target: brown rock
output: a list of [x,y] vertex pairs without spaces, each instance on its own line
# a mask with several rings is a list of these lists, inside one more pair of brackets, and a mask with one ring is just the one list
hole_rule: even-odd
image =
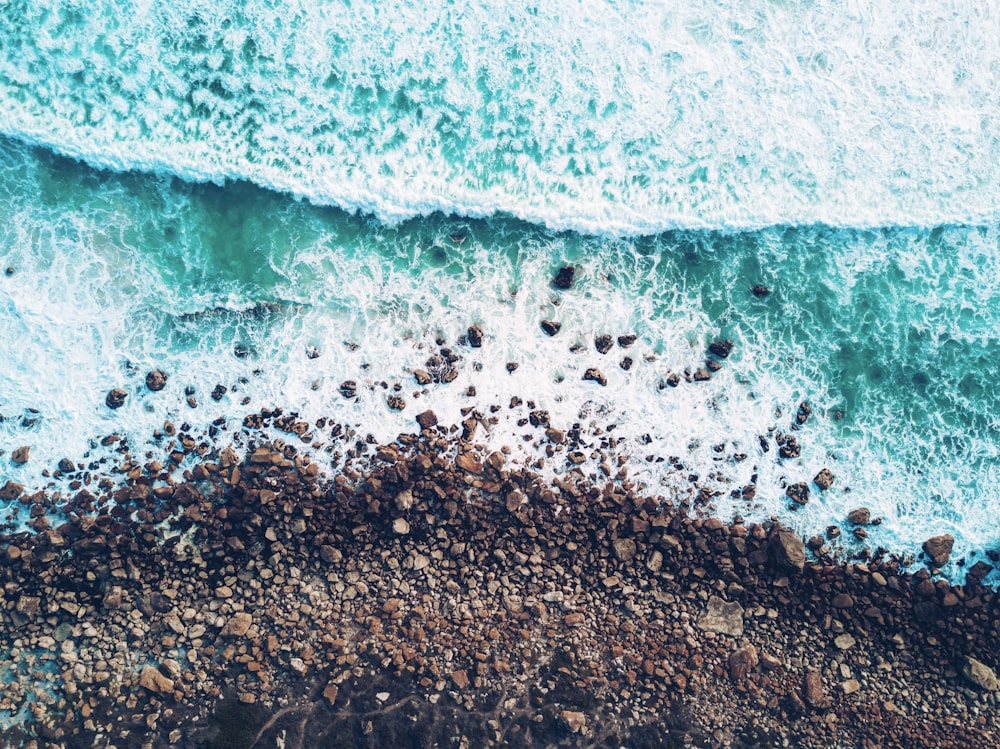
[[564,710],[560,713],[560,717],[571,732],[575,734],[585,732],[587,723],[586,715],[582,712]]
[[451,672],[451,677],[458,688],[463,689],[467,688],[471,684],[465,669],[462,669]]
[[732,653],[729,659],[729,668],[731,678],[735,681],[742,681],[745,677],[758,666],[758,655],[756,647],[752,644],[748,644]]
[[730,354],[734,346],[733,342],[727,339],[719,339],[721,340],[713,341],[709,346],[709,352],[713,355],[719,358],[727,358]]
[[540,325],[543,332],[550,337],[555,335],[561,330],[561,323],[549,320],[542,320]]
[[420,385],[427,385],[432,381],[432,377],[429,373],[421,369],[417,369],[413,371],[416,382]]
[[830,488],[834,482],[835,478],[833,473],[827,468],[822,468],[814,478],[813,481],[822,492]]
[[20,446],[12,451],[11,459],[14,464],[23,465],[29,460],[30,446]]
[[105,402],[108,408],[117,409],[123,406],[129,394],[124,390],[120,388],[115,388],[108,392]]
[[339,693],[339,689],[337,685],[331,683],[326,686],[322,694],[325,699],[327,700],[330,705],[334,705]]
[[694,382],[703,382],[711,380],[711,373],[707,369],[703,368],[699,368],[694,372],[693,377]]
[[610,351],[613,345],[613,340],[611,335],[605,334],[601,334],[594,337],[594,343],[596,350],[603,355]]
[[17,612],[28,617],[36,617],[40,612],[40,605],[41,601],[39,597],[27,595],[21,595],[18,600],[16,607]]
[[607,386],[607,379],[599,369],[595,368],[588,368],[584,374],[582,379],[586,381],[593,381],[602,386]]
[[923,550],[933,562],[935,566],[941,567],[948,563],[954,543],[954,537],[948,533],[930,538],[923,543]]
[[635,557],[637,549],[635,541],[629,538],[620,538],[613,541],[613,550],[616,558],[620,561],[627,562]]
[[0,491],[0,499],[5,500],[13,500],[18,498],[23,493],[24,489],[22,485],[12,481],[7,481],[6,483]]
[[636,342],[637,338],[636,334],[626,334],[624,335],[618,336],[617,341],[619,346],[623,348],[628,348]]
[[576,269],[572,266],[563,266],[558,272],[552,282],[553,286],[560,289],[567,290],[572,288],[574,282]]
[[811,706],[818,709],[825,709],[830,707],[832,703],[830,699],[826,694],[820,673],[817,671],[808,671],[805,678],[805,700]]
[[483,464],[470,453],[460,453],[456,458],[456,466],[461,469],[477,475],[482,473],[483,469]]
[[726,601],[718,596],[711,596],[708,601],[706,611],[698,621],[698,626],[708,631],[734,636],[742,636],[744,629],[744,609],[739,603]]
[[139,686],[157,694],[166,694],[172,692],[174,685],[174,681],[161,673],[159,669],[151,665],[145,665],[141,672],[139,680]]
[[160,391],[165,387],[168,377],[165,373],[159,370],[152,370],[146,375],[145,382],[147,388],[151,391],[155,392]]
[[357,396],[357,385],[355,381],[351,380],[348,380],[341,383],[339,387],[339,391],[342,396],[347,399],[351,399]]
[[966,656],[963,666],[963,674],[970,682],[983,689],[989,691],[996,691],[1000,690],[1000,681],[998,681],[996,674],[992,668],[970,656]]
[[808,503],[810,494],[809,486],[803,482],[798,482],[788,486],[786,490],[786,495],[794,502],[800,505],[804,505]]
[[245,612],[237,612],[226,622],[220,633],[223,636],[243,637],[247,633],[253,622],[252,614]]
[[478,348],[482,346],[483,340],[483,331],[479,325],[473,325],[468,328],[467,333],[467,338],[469,345],[473,348]]
[[831,604],[834,608],[845,609],[853,607],[854,603],[854,599],[849,594],[843,593],[839,593],[833,597]]
[[438,425],[438,418],[433,410],[427,410],[417,415],[416,419],[419,425],[423,429],[428,429]]
[[394,394],[388,396],[386,399],[386,403],[391,410],[400,411],[404,409],[406,405],[405,400],[400,396]]
[[848,515],[848,522],[854,525],[867,525],[870,520],[870,510],[864,506],[851,511]]
[[791,571],[800,572],[804,569],[805,559],[805,545],[801,538],[791,530],[784,528],[778,528],[771,533],[770,542],[771,551],[776,563],[781,567]]

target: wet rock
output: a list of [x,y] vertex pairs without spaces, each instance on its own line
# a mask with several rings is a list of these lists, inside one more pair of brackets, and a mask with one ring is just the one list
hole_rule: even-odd
[[386,403],[391,410],[400,411],[404,409],[406,405],[405,401],[401,396],[393,394],[388,396],[386,399]]
[[835,478],[833,473],[826,467],[820,470],[814,478],[813,481],[822,492],[830,488],[834,482]]
[[432,428],[438,424],[438,419],[435,412],[432,410],[427,410],[417,415],[416,419],[421,429],[427,429]]
[[0,491],[0,499],[5,500],[13,500],[18,498],[23,493],[24,489],[22,485],[12,481],[7,481]]
[[825,688],[822,681],[821,674],[817,671],[808,671],[805,678],[805,700],[811,707],[818,709],[828,709],[832,704],[830,699],[826,694]]
[[739,603],[726,601],[718,596],[711,596],[708,601],[707,608],[705,612],[698,621],[699,628],[709,631],[734,636],[742,636],[744,629],[744,609]]
[[228,388],[221,384],[216,384],[212,391],[210,395],[211,398],[216,401],[220,401],[224,395],[228,392]]
[[965,677],[971,682],[982,689],[989,691],[996,691],[1000,690],[1000,683],[997,678],[995,671],[985,664],[970,656],[966,656],[963,663],[962,672]]
[[602,334],[595,336],[594,343],[596,350],[603,355],[610,351],[613,345],[613,340],[611,335]]
[[66,474],[72,473],[76,471],[76,467],[72,461],[67,458],[62,458],[59,462],[57,466],[58,469],[61,473]]
[[763,298],[769,295],[771,291],[767,286],[761,285],[755,285],[751,287],[751,291],[754,296],[758,298]]
[[472,348],[479,348],[482,346],[484,338],[482,328],[478,325],[473,325],[468,328],[466,336],[469,344]]
[[12,451],[11,459],[14,464],[22,465],[29,461],[30,446],[20,446]]
[[432,381],[432,377],[429,373],[424,370],[420,369],[413,370],[414,377],[416,381],[419,385],[427,385]]
[[586,381],[593,381],[602,386],[607,386],[607,379],[599,369],[595,368],[588,368],[584,374],[582,379]]
[[624,335],[618,336],[617,341],[619,346],[623,348],[630,348],[636,341],[638,337],[634,334],[626,334]]
[[730,655],[729,662],[730,677],[735,681],[741,681],[746,678],[748,674],[756,668],[759,662],[757,648],[751,644],[747,644]]
[[561,323],[549,320],[542,320],[540,325],[543,332],[550,337],[555,335],[561,330]]
[[518,369],[519,365],[517,362],[508,362],[505,366],[507,372],[512,374],[514,372]]
[[810,491],[808,485],[803,482],[799,482],[789,485],[786,489],[786,495],[794,502],[800,505],[804,505],[808,503],[810,495]]
[[665,383],[672,388],[677,388],[680,382],[680,378],[678,374],[674,373],[670,373],[665,379]]
[[620,361],[619,365],[621,369],[625,371],[629,371],[632,367],[634,362],[631,357],[626,356]]
[[778,528],[771,533],[770,540],[770,546],[773,557],[778,566],[791,571],[800,572],[804,569],[805,559],[805,545],[801,538],[793,531],[783,528]]
[[348,380],[341,383],[339,387],[339,392],[344,398],[351,399],[357,397],[357,385],[355,381],[351,380]]
[[546,410],[534,410],[529,413],[529,421],[532,426],[537,427],[550,427],[550,413]]
[[795,419],[796,424],[800,426],[805,424],[811,414],[811,408],[807,402],[801,402],[798,407]]
[[145,383],[147,388],[151,391],[156,392],[160,391],[165,387],[168,377],[165,373],[159,370],[153,370],[146,374]]
[[795,437],[790,435],[780,434],[776,437],[776,441],[779,446],[779,456],[786,459],[799,457],[801,453],[801,447]]
[[115,388],[107,393],[105,401],[108,408],[117,409],[123,406],[129,394],[123,389],[119,388]]
[[954,537],[950,534],[944,534],[930,538],[923,543],[923,550],[931,560],[935,566],[941,567],[948,563],[954,543]]
[[139,680],[139,686],[160,695],[172,692],[174,685],[174,681],[161,673],[159,669],[151,665],[145,665],[141,672]]
[[721,339],[712,342],[709,346],[709,352],[716,357],[724,359],[729,356],[734,346],[733,342],[727,339]]
[[854,525],[867,525],[870,520],[871,514],[869,509],[865,507],[861,507],[851,511],[848,515],[848,522]]
[[576,270],[573,266],[563,266],[557,273],[552,282],[553,286],[559,289],[567,290],[572,288],[574,282]]
[[699,382],[703,382],[711,380],[711,373],[707,369],[703,368],[699,368],[694,372],[693,377],[694,381]]

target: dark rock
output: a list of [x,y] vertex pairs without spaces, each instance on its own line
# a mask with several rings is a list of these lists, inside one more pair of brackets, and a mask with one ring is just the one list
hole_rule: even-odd
[[321,353],[317,347],[313,346],[308,346],[305,353],[308,359],[312,360],[316,359],[320,357]]
[[561,328],[561,323],[549,320],[542,320],[540,324],[541,328],[546,335],[553,336],[557,334]]
[[66,474],[72,473],[76,471],[76,467],[72,461],[67,458],[62,458],[59,462],[57,466],[58,469],[61,473]]
[[573,286],[576,269],[572,266],[563,266],[558,272],[552,282],[553,286],[560,289],[567,290]]
[[546,427],[550,426],[550,416],[548,411],[544,410],[536,410],[529,413],[529,420],[532,426],[537,427]]
[[512,374],[514,372],[519,368],[519,364],[516,362],[508,362],[505,366],[507,372]]
[[621,369],[628,371],[632,368],[633,364],[633,358],[626,356],[621,360],[619,364]]
[[479,325],[473,325],[468,328],[467,333],[467,339],[470,346],[474,348],[481,348],[483,341],[483,331]]
[[343,382],[339,387],[339,391],[344,398],[350,399],[356,397],[357,393],[357,385],[355,381],[349,380]]
[[673,388],[679,387],[680,379],[679,375],[675,373],[671,373],[666,377],[665,381],[667,385]]
[[761,285],[754,285],[751,289],[751,291],[756,298],[762,298],[767,296],[772,292],[767,286]]
[[165,387],[168,377],[166,374],[159,370],[152,370],[146,375],[145,382],[147,388],[151,391],[156,392],[161,390]]
[[813,481],[820,490],[824,491],[830,488],[834,482],[835,478],[833,473],[829,469],[824,467],[824,468],[820,470],[814,478]]
[[603,386],[607,386],[607,379],[599,369],[595,368],[588,368],[584,374],[582,379],[586,381],[594,381]]
[[826,694],[820,673],[817,671],[808,671],[805,678],[805,699],[808,704],[814,708],[821,709],[828,709],[832,704],[831,700]]
[[747,644],[730,655],[729,662],[730,677],[735,681],[742,681],[752,671],[756,668],[759,661],[758,654],[756,647],[751,644]]
[[808,485],[802,481],[788,486],[786,490],[786,494],[791,500],[800,505],[804,505],[808,503],[810,495],[810,491]]
[[805,559],[805,546],[801,538],[793,531],[783,528],[778,528],[771,532],[770,541],[770,546],[773,557],[778,566],[791,571],[800,572],[804,569]]
[[0,499],[5,500],[13,500],[18,498],[23,493],[24,489],[22,485],[12,481],[7,481],[5,485],[0,490]]
[[626,334],[624,335],[618,336],[617,341],[619,346],[623,348],[628,348],[636,342],[637,338],[636,334]]
[[438,425],[438,418],[433,410],[427,410],[417,415],[416,420],[422,429],[428,429]]
[[930,538],[924,542],[922,547],[924,552],[929,556],[935,566],[941,567],[948,563],[954,543],[954,537],[948,533]]
[[841,609],[846,609],[854,607],[854,600],[848,593],[839,593],[833,597],[831,604],[834,608]]
[[393,394],[388,396],[386,400],[388,406],[391,410],[400,411],[405,408],[405,401],[402,397]]
[[807,402],[803,402],[799,404],[795,420],[797,425],[801,425],[805,424],[811,414],[811,408]]
[[693,377],[694,381],[698,382],[702,382],[707,381],[711,379],[711,373],[707,369],[703,368],[698,368],[694,373]]
[[782,458],[795,458],[800,456],[801,452],[801,447],[794,436],[782,434],[779,434],[776,438],[779,448],[779,456]]
[[733,342],[727,339],[721,339],[713,342],[709,346],[709,352],[714,356],[725,359],[729,356],[734,346]]
[[212,399],[217,401],[221,400],[224,395],[229,391],[225,386],[221,384],[217,384],[213,389],[211,396]]
[[126,391],[120,388],[115,388],[108,392],[105,401],[107,406],[112,409],[117,409],[123,406],[128,395]]
[[432,380],[431,374],[421,369],[417,369],[413,372],[416,382],[420,385],[425,385],[429,384]]
[[841,533],[840,527],[836,525],[831,525],[826,528],[826,537],[831,540],[834,540],[840,537]]
[[718,361],[714,360],[707,360],[704,367],[713,373],[717,372],[721,370],[722,366]]
[[30,446],[21,446],[12,450],[11,459],[14,464],[21,465],[29,461]]
[[596,349],[600,354],[604,355],[612,348],[613,344],[612,336],[605,334],[600,334],[594,337],[594,344]]
[[848,522],[854,525],[867,525],[870,520],[870,510],[864,506],[851,511],[848,515]]

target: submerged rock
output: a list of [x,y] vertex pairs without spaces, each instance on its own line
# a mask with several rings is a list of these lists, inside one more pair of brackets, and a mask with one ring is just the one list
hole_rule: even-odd
[[574,282],[576,270],[573,266],[563,266],[558,272],[552,282],[553,286],[560,289],[567,290],[572,288]]

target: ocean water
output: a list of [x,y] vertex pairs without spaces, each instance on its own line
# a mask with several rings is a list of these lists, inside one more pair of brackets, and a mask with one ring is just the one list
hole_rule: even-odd
[[[445,423],[458,423],[464,406],[502,406],[480,441],[525,448],[514,395],[547,409],[555,427],[613,428],[633,478],[658,495],[689,491],[689,473],[717,491],[716,512],[756,519],[779,515],[804,533],[814,534],[863,504],[884,521],[871,531],[870,546],[914,554],[928,535],[950,531],[969,562],[1000,543],[1000,52],[995,5],[958,2],[842,3],[700,2],[675,11],[653,2],[169,2],[5,2],[0,2],[0,267],[0,351],[0,478],[43,487],[59,458],[98,454],[93,441],[113,431],[128,436],[135,453],[158,450],[149,435],[168,419],[202,429],[221,417],[235,430],[246,412],[270,405],[341,422],[383,441],[414,428],[414,415],[432,407]],[[667,375],[702,366],[709,341],[733,339],[734,352],[710,382],[665,386]],[[418,388],[411,373],[436,352],[440,338],[461,357],[454,382]],[[792,513],[783,487],[812,478],[824,466],[836,474],[835,485]],[[803,400],[814,414],[795,434],[804,447],[799,458],[779,461],[772,434],[788,430]],[[636,334],[636,345],[600,355],[592,339],[600,334]],[[555,290],[549,280],[566,263],[579,269],[572,290]],[[152,367],[171,375],[164,392],[148,393],[142,381]],[[471,324],[481,324],[486,342],[476,350],[458,341]],[[109,410],[103,395],[117,385],[131,394],[123,409]],[[18,468],[5,455],[24,443],[32,446],[30,463]],[[358,382],[358,398],[346,401],[337,389],[344,379]],[[589,366],[605,372],[607,387],[581,379]],[[753,501],[729,495],[757,476]],[[407,407],[398,413],[385,405],[397,385]],[[542,318],[563,324],[554,338],[540,331]]]

